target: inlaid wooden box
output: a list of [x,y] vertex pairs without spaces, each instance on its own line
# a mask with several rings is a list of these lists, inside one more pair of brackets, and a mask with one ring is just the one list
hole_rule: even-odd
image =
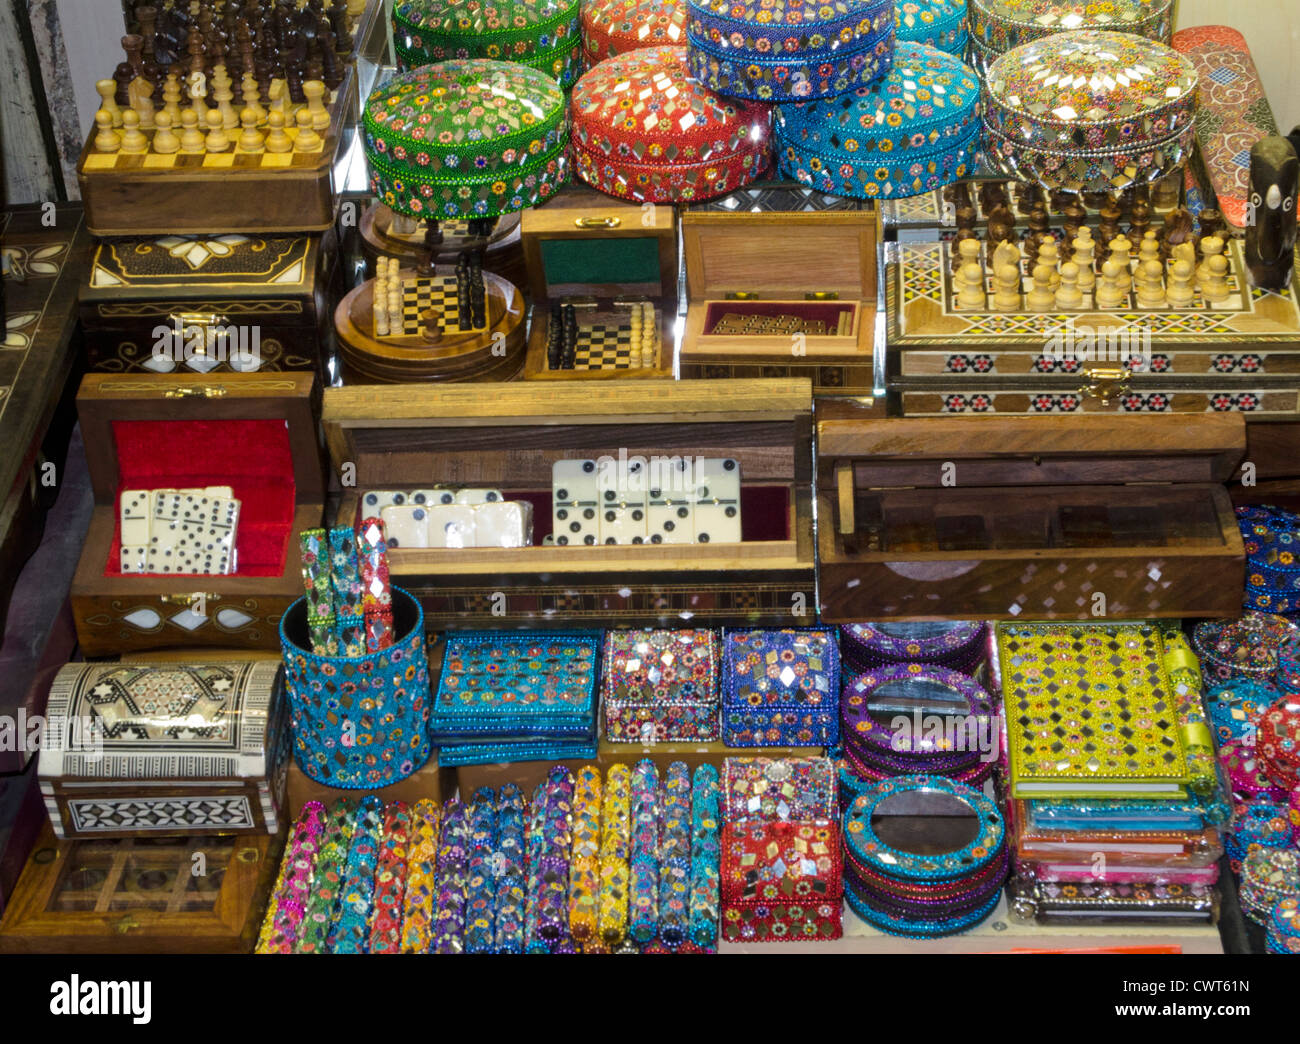
[[285,833],[252,837],[185,837],[57,842],[47,823],[33,850],[0,925],[0,953],[117,954],[251,953],[284,847]]
[[1241,611],[1245,553],[1224,483],[1231,478],[1245,450],[1245,422],[1240,416],[1019,418],[883,419],[851,403],[822,403],[817,410],[819,587],[823,620],[838,622],[887,619],[1064,619],[1235,616]]
[[873,387],[873,350],[877,311],[877,214],[873,211],[735,212],[688,210],[682,219],[688,302],[680,359],[682,378],[806,377],[812,381],[815,395],[869,394]]
[[[72,602],[82,653],[95,656],[174,646],[279,649],[278,618],[302,592],[298,546],[299,532],[323,522],[325,483],[314,411],[317,393],[311,373],[231,374],[206,376],[90,374],[84,378],[77,400],[96,503],[72,588]],[[119,494],[126,489],[187,488],[229,484],[242,504],[236,539],[237,571],[230,575],[125,575],[120,571]]]
[[[409,490],[441,484],[492,488],[533,505],[533,545],[515,548],[393,548],[389,552],[392,582],[420,597],[431,632],[450,627],[707,626],[779,621],[787,625],[812,621],[811,387],[806,380],[646,382],[616,381],[331,388],[324,393],[323,421],[332,462],[345,480],[339,522],[360,520],[362,494],[372,490]],[[561,459],[631,460],[637,458],[727,457],[739,462],[742,542],[738,543],[547,546],[552,524],[552,464]]]
[[[533,316],[524,369],[525,380],[618,379],[637,377],[672,377],[674,333],[678,312],[678,256],[676,211],[672,205],[636,204],[616,200],[583,186],[567,186],[544,205],[522,212],[520,224],[525,266],[529,274]],[[550,369],[547,352],[552,306],[557,303],[574,305],[579,331],[579,341],[573,369]],[[639,359],[631,359],[626,349],[631,303],[652,303],[658,320],[659,348],[653,366],[643,366]]]
[[335,234],[331,231],[323,234],[229,234],[214,236],[178,235],[102,240],[94,245],[89,274],[80,287],[79,308],[91,370],[139,374],[253,372],[308,370],[323,375],[333,330],[330,300],[338,295]]

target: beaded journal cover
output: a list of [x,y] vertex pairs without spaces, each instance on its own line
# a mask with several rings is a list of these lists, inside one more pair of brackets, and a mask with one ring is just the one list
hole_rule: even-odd
[[1121,625],[1035,624],[998,626],[998,645],[1002,670],[1013,797],[1146,796],[1185,797],[1189,774],[1159,629],[1138,623]]

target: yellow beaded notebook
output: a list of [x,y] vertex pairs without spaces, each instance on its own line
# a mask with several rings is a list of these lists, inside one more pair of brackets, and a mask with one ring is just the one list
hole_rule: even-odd
[[1160,631],[1151,624],[1042,624],[999,624],[997,630],[1006,719],[1012,796],[1016,798],[1130,797],[1185,798],[1190,776]]

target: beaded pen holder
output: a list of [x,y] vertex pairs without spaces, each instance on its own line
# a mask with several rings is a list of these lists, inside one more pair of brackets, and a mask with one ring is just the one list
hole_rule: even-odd
[[396,639],[390,648],[355,656],[319,656],[310,650],[306,600],[294,601],[279,622],[286,688],[290,699],[295,758],[305,774],[317,782],[346,789],[379,788],[409,777],[426,762],[432,749],[429,733],[430,695],[423,612],[417,600],[404,590],[393,588],[392,597]]
[[658,899],[659,939],[669,947],[677,947],[687,940],[690,926],[690,883],[692,868],[692,834],[691,779],[689,768],[684,762],[677,761],[670,764],[664,776],[661,793],[660,841],[659,848],[659,895]]
[[331,808],[325,822],[313,874],[312,889],[294,948],[296,953],[323,953],[329,950],[328,940],[343,884],[343,874],[355,824],[353,807],[347,798],[338,798]]
[[631,810],[629,909],[629,936],[638,943],[648,943],[656,935],[658,926],[658,907],[659,781],[657,769],[653,761],[643,758],[633,768],[630,788]]
[[367,795],[361,799],[356,812],[356,823],[343,872],[340,905],[330,930],[329,945],[331,952],[338,954],[366,953],[369,941],[369,929],[373,906],[376,873],[382,836],[383,804],[377,796]]
[[386,807],[384,813],[382,838],[379,851],[370,928],[369,952],[392,954],[401,952],[404,903],[408,872],[408,855],[412,825],[411,810],[406,803],[397,800]]
[[497,809],[497,848],[495,856],[498,871],[494,925],[496,953],[518,954],[524,951],[527,890],[526,808],[524,796],[515,784],[506,784],[500,788]]
[[402,922],[402,953],[426,954],[431,946],[437,887],[437,865],[441,812],[437,802],[423,798],[413,806]]
[[601,809],[602,783],[600,772],[594,765],[586,765],[576,773],[572,820],[572,841],[569,883],[569,919],[570,935],[582,944],[597,935],[599,918],[598,899],[600,884]]
[[716,945],[720,912],[720,886],[719,869],[721,846],[720,839],[719,782],[717,769],[706,763],[696,768],[692,785],[692,816],[691,871],[689,906],[691,941],[702,948]]
[[628,923],[628,894],[630,886],[631,814],[631,770],[626,764],[616,763],[608,771],[605,779],[601,815],[600,888],[598,903],[599,932],[602,943],[615,948],[625,940]]
[[437,866],[438,881],[431,952],[439,954],[462,953],[464,945],[469,826],[466,806],[457,798],[451,798],[444,805]]
[[497,842],[496,794],[491,787],[483,787],[476,791],[468,809],[469,850],[467,863],[464,949],[466,953],[474,954],[491,953],[495,945],[496,883],[495,866],[495,853]]

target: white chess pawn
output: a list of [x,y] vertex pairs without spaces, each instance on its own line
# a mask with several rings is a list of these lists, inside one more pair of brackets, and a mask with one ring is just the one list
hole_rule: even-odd
[[1163,264],[1157,259],[1140,262],[1138,267],[1139,277],[1137,281],[1137,302],[1140,307],[1164,307],[1165,297],[1163,283]]
[[1078,284],[1080,271],[1077,265],[1072,262],[1065,262],[1059,270],[1060,284],[1056,292],[1055,305],[1058,310],[1071,311],[1082,308],[1083,296]]
[[1013,263],[1003,263],[995,266],[994,271],[995,290],[994,299],[994,308],[997,312],[1006,313],[1020,312],[1022,305],[1020,287],[1021,278],[1019,266]]
[[[968,261],[960,266],[957,280],[958,292],[957,304],[959,308],[981,310],[986,307],[986,298],[984,284],[984,269],[977,261]],[[978,243],[974,241],[965,241],[975,243],[978,250]]]
[[1192,283],[1194,272],[1192,263],[1184,257],[1175,259],[1171,269],[1169,283],[1166,295],[1168,307],[1178,309],[1185,309],[1193,306],[1194,294]]
[[319,151],[323,146],[323,141],[312,125],[312,116],[305,107],[298,110],[296,115],[297,133],[294,143],[294,152],[305,153]]
[[180,138],[180,152],[190,154],[204,153],[205,149],[204,137],[198,126],[198,114],[193,108],[185,108],[182,113],[182,132]]
[[285,117],[282,111],[272,109],[268,116],[268,124],[269,130],[264,142],[265,150],[270,153],[284,153],[293,151],[293,142],[285,130]]
[[1205,264],[1207,271],[1206,277],[1201,284],[1201,291],[1204,298],[1211,303],[1217,304],[1227,299],[1231,295],[1226,281],[1229,265],[1228,260],[1221,254],[1214,254],[1207,258]]
[[1078,286],[1082,292],[1089,292],[1095,287],[1094,257],[1095,243],[1089,230],[1085,226],[1080,228],[1080,233],[1072,242],[1073,253],[1072,262],[1078,268]]
[[154,153],[162,155],[170,155],[176,153],[180,147],[180,140],[172,130],[172,121],[168,112],[164,109],[156,114],[155,120],[156,128],[152,144],[152,149]]
[[1138,256],[1139,262],[1143,264],[1152,260],[1160,261],[1160,248],[1156,233],[1152,230],[1148,230],[1139,244],[1139,252]]
[[255,125],[259,125],[265,120],[266,112],[260,102],[260,91],[255,75],[251,70],[247,70],[243,75],[241,83],[243,101],[245,109],[251,109],[255,115]]
[[1109,260],[1102,265],[1100,280],[1097,284],[1094,295],[1094,301],[1097,308],[1103,310],[1117,309],[1126,303],[1127,293],[1120,285],[1121,276],[1127,274],[1122,270],[1119,261]]
[[1209,236],[1201,239],[1200,244],[1202,259],[1201,263],[1195,270],[1196,281],[1200,284],[1204,284],[1209,277],[1208,263],[1211,258],[1222,254],[1225,246],[1223,239],[1217,236]]
[[1109,246],[1111,259],[1120,262],[1126,269],[1132,255],[1132,242],[1122,233],[1111,241]]
[[123,124],[122,111],[115,99],[116,87],[116,81],[110,78],[98,80],[96,84],[96,90],[101,96],[101,102],[100,111],[108,112],[114,128],[120,128]]
[[140,154],[148,152],[149,146],[148,138],[140,129],[140,116],[133,110],[126,110],[123,114],[123,130],[121,142],[121,151],[125,153]]
[[105,109],[99,109],[95,115],[95,120],[97,131],[94,141],[94,146],[97,152],[104,153],[115,153],[120,150],[121,142],[118,134],[113,128],[113,118],[111,112]]
[[205,142],[205,150],[210,153],[221,153],[227,151],[230,146],[230,141],[225,132],[222,112],[217,108],[208,109],[206,119],[209,129]]
[[1046,266],[1050,272],[1049,283],[1054,291],[1059,287],[1060,281],[1059,266],[1060,262],[1059,251],[1055,240],[1049,239],[1042,242],[1039,248],[1036,264]]
[[388,288],[388,282],[386,278],[386,267],[383,263],[385,259],[381,257],[376,266],[376,276],[373,288],[372,312],[375,336],[380,337],[388,336],[389,331],[389,318],[387,306]]
[[1053,271],[1047,265],[1035,265],[1032,275],[1032,286],[1027,297],[1027,307],[1029,311],[1038,312],[1051,311],[1055,305],[1055,294],[1052,289],[1051,282]]
[[257,114],[251,107],[246,106],[241,112],[240,116],[242,131],[237,143],[239,151],[245,153],[263,153],[263,136],[257,128]]
[[303,83],[302,89],[307,101],[307,109],[310,114],[312,128],[318,132],[325,132],[330,126],[330,115],[324,104],[323,99],[327,88],[323,82],[318,80],[308,80]]

